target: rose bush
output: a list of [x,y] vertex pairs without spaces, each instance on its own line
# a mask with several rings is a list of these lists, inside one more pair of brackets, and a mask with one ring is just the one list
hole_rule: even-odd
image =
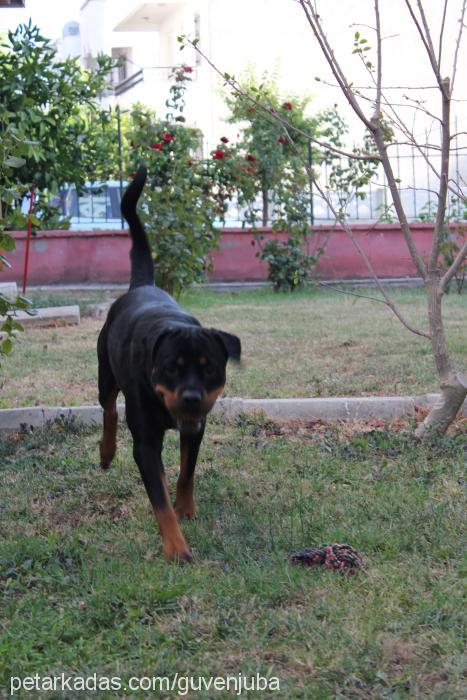
[[217,247],[219,236],[218,224],[222,223],[230,200],[235,195],[238,170],[234,156],[227,147],[228,139],[220,137],[218,146],[206,157],[202,157],[202,135],[199,130],[186,125],[183,114],[187,87],[192,78],[192,68],[185,65],[175,69],[169,98],[166,103],[167,111],[165,119],[159,119],[152,109],[136,104],[124,119],[125,159],[129,178],[142,161],[148,166],[148,182],[141,199],[141,215],[146,226],[154,257],[156,284],[176,296],[193,282],[203,282],[212,251]]

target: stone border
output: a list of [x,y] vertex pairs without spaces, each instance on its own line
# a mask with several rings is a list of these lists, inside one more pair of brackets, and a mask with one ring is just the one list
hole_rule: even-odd
[[[388,419],[409,414],[420,408],[431,408],[438,398],[438,394],[427,394],[413,397],[350,397],[287,399],[258,399],[224,398],[217,401],[213,413],[230,418],[246,413],[261,412],[271,418],[287,420],[295,419],[308,420],[318,419],[329,420],[349,420]],[[0,410],[0,431],[14,432],[26,428],[37,428],[45,426],[47,422],[51,421],[72,419],[83,425],[102,424],[102,409],[98,406],[58,407],[32,407]],[[124,418],[124,404],[118,404],[119,417]],[[462,408],[462,415],[467,417],[467,400]]]
[[[36,309],[33,315],[25,311],[19,310],[15,311],[14,315],[14,319],[18,321],[25,327],[44,327],[70,325],[80,325],[80,310],[79,305],[68,305],[70,306],[50,307],[43,307]],[[0,317],[1,322],[4,317]]]
[[[112,291],[123,293],[128,290],[128,283],[83,283],[76,283],[40,284],[28,286],[28,290],[36,292],[48,292],[99,291],[105,292]],[[268,288],[272,289],[272,285],[269,281],[260,280],[244,281],[240,280],[224,282],[220,281],[212,282],[196,283],[192,285],[191,289],[204,289],[209,291],[226,292],[249,291]],[[374,278],[360,277],[357,278],[331,279],[310,279],[311,286],[318,283],[322,285],[375,287]],[[386,285],[408,287],[417,286],[423,286],[423,280],[419,277],[384,277],[380,280]]]

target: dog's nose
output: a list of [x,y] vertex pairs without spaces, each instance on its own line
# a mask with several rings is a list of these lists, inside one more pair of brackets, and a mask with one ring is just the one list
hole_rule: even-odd
[[187,408],[196,408],[200,405],[202,398],[202,393],[196,390],[185,390],[182,394],[182,399],[184,403]]

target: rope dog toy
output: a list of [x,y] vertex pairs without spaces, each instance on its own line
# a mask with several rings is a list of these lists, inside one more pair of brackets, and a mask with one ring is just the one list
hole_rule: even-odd
[[324,565],[326,568],[338,571],[344,574],[352,575],[358,570],[365,570],[363,559],[359,553],[351,546],[347,544],[339,544],[335,543],[313,548],[309,548],[292,553],[289,557],[289,561],[293,564],[300,564],[308,566],[319,565]]

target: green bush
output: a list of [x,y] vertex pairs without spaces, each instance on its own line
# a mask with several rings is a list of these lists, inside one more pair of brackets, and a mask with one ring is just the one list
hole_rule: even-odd
[[259,255],[260,259],[264,261],[268,264],[268,278],[272,283],[275,291],[292,291],[306,283],[310,277],[310,273],[316,263],[316,256],[308,255],[303,252],[301,239],[290,237],[286,241],[270,240],[263,245]]
[[[20,141],[14,161],[10,161],[10,166],[15,168],[16,182],[26,185],[34,185],[37,196],[34,212],[36,226],[55,218],[58,211],[53,212],[49,201],[65,183],[74,183],[78,189],[89,179],[108,176],[117,163],[117,130],[112,114],[97,107],[96,99],[106,86],[108,75],[115,62],[109,57],[99,55],[96,71],[82,69],[77,59],[58,60],[56,49],[40,33],[39,28],[29,23],[20,25],[0,44],[0,103],[13,135],[19,134]],[[2,214],[5,228],[13,229],[20,227],[21,223],[17,199],[5,200]]]
[[211,252],[218,246],[219,233],[216,224],[223,221],[227,206],[235,191],[235,173],[225,145],[222,141],[207,159],[200,157],[203,134],[197,129],[186,126],[183,114],[186,87],[190,80],[191,67],[183,66],[174,70],[173,81],[168,102],[166,119],[158,119],[152,109],[136,104],[125,119],[124,135],[126,143],[125,148],[130,178],[140,162],[144,162],[148,168],[148,182],[141,200],[141,216],[146,226],[154,257],[156,284],[170,293],[177,295],[192,283],[203,281]]

